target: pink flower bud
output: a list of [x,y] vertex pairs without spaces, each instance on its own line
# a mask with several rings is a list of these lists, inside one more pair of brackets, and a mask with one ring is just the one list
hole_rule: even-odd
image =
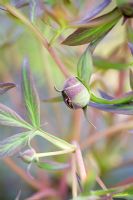
[[83,85],[81,81],[77,80],[79,79],[75,77],[69,77],[71,78],[67,79],[64,85],[63,89],[62,94],[64,101],[67,105],[70,108],[75,109],[82,108],[86,107],[89,102],[90,98],[90,95],[87,88]]

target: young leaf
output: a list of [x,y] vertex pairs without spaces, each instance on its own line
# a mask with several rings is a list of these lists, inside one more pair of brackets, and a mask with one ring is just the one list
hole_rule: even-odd
[[36,162],[37,166],[42,169],[49,170],[60,170],[65,169],[69,167],[69,164],[65,163],[50,162]]
[[[94,21],[98,20],[100,22],[95,25],[91,26],[93,27],[89,27],[83,28],[84,27],[79,28],[73,33],[64,40],[62,44],[63,44],[71,46],[75,46],[84,44],[92,42],[98,39],[103,37],[103,35],[105,35],[111,30],[121,17],[121,15],[120,11],[116,8],[115,9],[107,14],[106,14],[101,17],[95,19]],[[107,19],[105,18],[108,17],[110,18],[110,22],[109,20],[108,23],[104,22],[103,18]]]
[[21,150],[21,148],[23,148],[26,144],[29,137],[29,134],[32,132],[22,132],[24,133],[20,133],[7,138],[4,140],[0,142],[0,158],[3,158],[7,156],[11,156],[15,154]]
[[0,83],[0,95],[4,94],[6,92],[12,88],[14,88],[16,85],[13,83]]
[[130,68],[130,86],[133,91],[133,72]]
[[31,129],[31,125],[29,124],[24,120],[14,111],[6,106],[2,104],[0,104],[0,124],[9,126],[20,127],[24,128]]
[[22,68],[22,83],[21,85],[22,89],[23,97],[28,114],[28,116],[32,124],[35,128],[38,128],[40,125],[40,104],[38,95],[35,87],[33,82],[29,67],[29,64],[27,59],[25,59]]
[[86,85],[88,85],[90,80],[91,75],[93,70],[93,67],[92,56],[89,48],[87,48],[83,54],[80,58],[80,59],[77,66],[77,74],[79,79]]

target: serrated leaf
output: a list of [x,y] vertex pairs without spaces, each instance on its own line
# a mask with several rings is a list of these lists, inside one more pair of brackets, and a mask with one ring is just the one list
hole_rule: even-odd
[[91,75],[93,70],[93,64],[91,52],[89,48],[87,48],[80,58],[77,66],[77,74],[79,79],[86,85],[88,85],[90,80]]
[[0,83],[0,95],[4,94],[6,92],[12,88],[14,88],[16,85],[13,83]]
[[[118,21],[120,19],[121,15],[121,14],[117,8],[115,8],[115,9],[107,14],[106,14],[101,17],[95,19],[95,21],[98,20],[99,22],[98,24],[91,27],[81,28],[79,28],[73,33],[64,40],[62,44],[68,45],[71,46],[75,46],[84,44],[92,42],[98,39],[103,37],[103,35],[104,35],[111,30]],[[105,20],[108,15],[110,17],[110,21],[107,23],[105,23],[103,19],[105,18]],[[100,18],[100,20],[98,19]],[[101,24],[100,22],[101,20]]]
[[25,58],[22,68],[22,82],[21,84],[23,96],[24,102],[27,110],[28,116],[32,124],[35,128],[38,128],[40,125],[40,104],[38,94],[34,85],[30,71],[29,66],[28,60],[26,59]]
[[65,163],[50,162],[38,162],[36,163],[39,168],[47,170],[61,170],[65,169],[69,167],[69,164]]
[[7,156],[11,156],[15,154],[21,150],[21,148],[23,148],[26,144],[29,137],[29,133],[32,133],[30,132],[22,132],[24,133],[20,133],[7,138],[5,139],[6,140],[0,141],[0,158],[3,158]]
[[133,72],[130,68],[130,86],[133,91]]
[[27,128],[27,129],[31,129],[31,125],[29,124],[24,120],[14,111],[8,107],[2,104],[0,104],[0,124],[3,125],[18,127]]

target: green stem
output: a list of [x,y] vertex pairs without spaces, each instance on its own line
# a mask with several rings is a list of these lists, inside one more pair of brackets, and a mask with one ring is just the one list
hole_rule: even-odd
[[71,148],[72,149],[68,149],[59,151],[50,152],[42,153],[37,153],[36,156],[37,158],[44,157],[53,156],[65,154],[71,153],[75,151],[75,150]]

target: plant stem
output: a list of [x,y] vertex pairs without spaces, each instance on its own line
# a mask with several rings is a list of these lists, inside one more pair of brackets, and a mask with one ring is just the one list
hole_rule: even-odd
[[37,190],[40,190],[41,188],[42,187],[40,182],[36,180],[32,179],[31,179],[28,177],[26,172],[18,166],[16,164],[11,158],[5,158],[4,160],[5,164],[9,166],[12,171],[13,171],[23,179],[21,180],[23,180],[27,183],[32,187]]
[[79,146],[78,143],[77,144],[74,140],[73,144],[75,144],[76,148],[76,153],[75,151],[76,159],[78,166],[79,171],[81,180],[83,184],[85,182],[86,178],[87,177],[84,163],[81,151]]
[[36,157],[38,158],[43,157],[53,156],[65,154],[72,153],[75,151],[72,149],[67,149],[65,150],[57,151],[42,153],[36,153]]
[[76,170],[76,161],[75,154],[76,153],[72,154],[72,159],[71,163],[72,169],[71,167],[72,173],[72,194],[73,200],[76,198],[77,198],[77,183]]
[[3,5],[4,7],[9,13],[17,18],[24,24],[33,32],[40,41],[45,48],[46,48],[53,59],[57,65],[64,75],[66,77],[68,77],[70,75],[64,64],[62,62],[52,47],[51,47],[46,39],[37,27],[31,23],[28,19],[29,18],[27,18],[14,7],[9,5],[10,4],[5,4],[7,5]]
[[110,137],[115,134],[117,133],[117,134],[126,130],[129,130],[133,128],[133,121],[131,120],[132,121],[128,121],[122,122],[118,124],[114,125],[111,127],[110,127],[107,129],[101,132],[97,132],[90,137],[89,140],[83,141],[83,143],[81,143],[81,148],[87,148],[87,147],[92,145],[96,143],[99,140],[105,137]]

